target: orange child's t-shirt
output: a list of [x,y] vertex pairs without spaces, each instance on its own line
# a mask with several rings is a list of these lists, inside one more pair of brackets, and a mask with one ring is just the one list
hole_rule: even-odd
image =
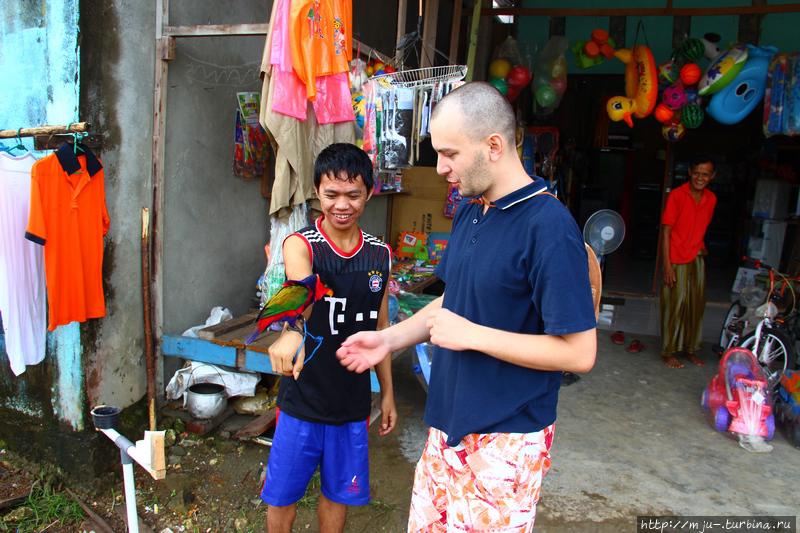
[[52,331],[59,325],[105,316],[105,303],[102,283],[103,237],[108,231],[110,222],[105,201],[104,174],[101,162],[87,148],[84,154],[75,155],[72,146],[66,145],[59,150],[35,163],[31,171],[31,203],[26,238],[44,246],[45,272],[48,300],[48,329]]
[[335,74],[349,71],[349,62],[352,58],[352,0],[298,0],[291,3],[289,24],[291,57],[294,69],[300,79],[306,86],[308,100],[314,100],[316,96],[315,81],[317,77]]

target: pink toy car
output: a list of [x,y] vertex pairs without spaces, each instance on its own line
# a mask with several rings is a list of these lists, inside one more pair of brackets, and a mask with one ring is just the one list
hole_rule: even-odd
[[709,414],[712,425],[716,430],[746,436],[757,436],[769,441],[774,437],[775,423],[769,396],[767,380],[754,355],[748,349],[733,347],[725,352],[719,364],[719,369],[703,392],[701,404],[705,411]]

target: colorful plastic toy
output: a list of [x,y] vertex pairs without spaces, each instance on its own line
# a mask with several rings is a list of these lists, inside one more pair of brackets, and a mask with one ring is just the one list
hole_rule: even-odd
[[780,387],[778,387],[774,410],[778,425],[783,429],[787,437],[794,446],[800,447],[800,371],[788,370],[781,376]]
[[694,63],[688,63],[681,67],[679,74],[680,81],[685,86],[689,86],[694,85],[699,82],[702,76],[702,72],[699,66]]
[[667,124],[662,127],[662,135],[667,141],[672,142],[676,142],[682,139],[685,135],[686,130],[684,125],[680,122],[676,122],[673,118],[673,122]]
[[674,110],[678,110],[687,104],[688,100],[684,87],[680,82],[677,82],[664,90],[663,95],[663,103],[671,109]]
[[624,120],[629,127],[633,127],[632,117],[644,118],[651,114],[655,107],[658,95],[657,71],[652,52],[647,46],[638,45],[631,49],[620,49],[614,55],[625,64],[626,97],[618,96],[610,98],[606,107],[610,119],[614,121]]
[[710,417],[711,424],[717,431],[730,433],[747,438],[759,437],[764,440],[771,440],[774,436],[775,422],[769,397],[767,380],[754,355],[747,349],[735,347],[726,351],[719,364],[719,369],[703,392],[701,403],[703,408]]
[[702,107],[696,104],[689,104],[684,107],[681,112],[681,121],[687,129],[696,129],[701,125],[705,117],[705,113]]
[[708,112],[714,119],[723,124],[729,125],[738,123],[753,111],[764,98],[768,71],[771,58],[778,50],[773,46],[761,47],[748,45],[748,60],[733,81],[712,97],[708,106]]
[[701,96],[706,95],[710,95],[718,92],[732,82],[742,69],[748,57],[748,49],[746,45],[740,44],[736,44],[720,55],[713,61],[706,71],[699,83],[698,91]]

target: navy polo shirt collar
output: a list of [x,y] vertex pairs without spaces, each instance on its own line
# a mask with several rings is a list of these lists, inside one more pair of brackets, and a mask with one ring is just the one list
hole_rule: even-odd
[[[67,175],[71,175],[81,169],[78,159],[71,144],[66,143],[58,149],[55,154],[62,168]],[[86,159],[86,163],[88,174],[92,177],[103,168],[102,165],[95,155],[83,144],[79,142],[78,146],[83,149]]]
[[495,201],[493,205],[501,210],[505,210],[519,203],[534,197],[536,195],[546,191],[547,187],[542,178],[536,178],[527,185],[510,193],[503,197]]

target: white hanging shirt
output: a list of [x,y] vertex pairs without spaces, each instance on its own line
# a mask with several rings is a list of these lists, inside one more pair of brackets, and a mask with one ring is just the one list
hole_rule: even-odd
[[12,371],[18,376],[25,371],[27,365],[37,364],[43,360],[45,353],[46,325],[46,298],[43,247],[24,239],[29,216],[31,168],[36,159],[29,153],[16,158],[0,152],[0,309],[5,337],[5,349],[8,354]]

